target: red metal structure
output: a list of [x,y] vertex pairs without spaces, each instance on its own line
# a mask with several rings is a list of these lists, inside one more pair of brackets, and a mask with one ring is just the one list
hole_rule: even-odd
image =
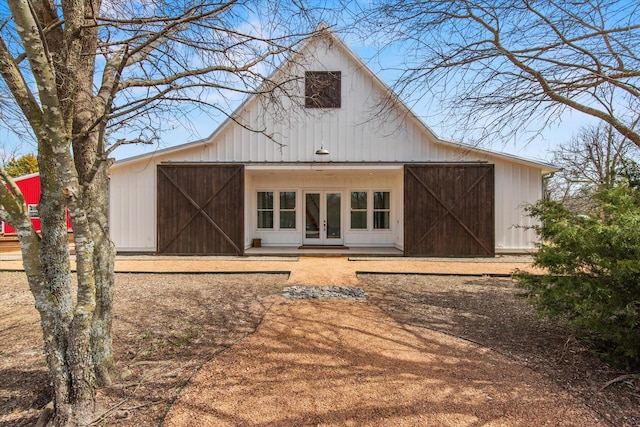
[[[40,200],[40,195],[41,189],[39,172],[16,178],[14,180],[24,195],[30,217],[37,233],[41,230],[40,220],[37,207]],[[15,235],[15,230],[8,224],[0,222],[1,225],[0,230],[4,235]],[[67,214],[67,227],[68,231],[71,231],[71,224],[68,212]]]

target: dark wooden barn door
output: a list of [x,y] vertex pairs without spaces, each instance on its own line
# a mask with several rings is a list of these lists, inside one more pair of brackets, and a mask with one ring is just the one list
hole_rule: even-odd
[[404,235],[405,255],[416,256],[476,257],[495,255],[494,218],[494,167],[490,164],[452,164],[450,165],[406,165],[404,173]]
[[231,254],[242,255],[244,246],[244,167],[240,165],[159,165],[157,170],[158,190],[158,253],[164,254],[215,255]]

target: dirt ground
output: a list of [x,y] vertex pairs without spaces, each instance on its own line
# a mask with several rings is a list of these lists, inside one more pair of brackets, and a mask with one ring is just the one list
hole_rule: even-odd
[[[209,420],[209,425],[500,425],[640,425],[640,384],[628,379],[605,385],[622,374],[594,358],[572,335],[565,325],[539,319],[507,278],[465,276],[354,274],[365,271],[444,273],[446,269],[475,274],[498,273],[519,263],[458,263],[448,260],[429,262],[400,259],[388,266],[386,261],[349,261],[344,258],[262,260],[261,267],[250,260],[215,263],[217,271],[292,271],[291,275],[254,273],[210,274],[211,267],[201,267],[198,274],[117,273],[115,298],[114,345],[119,366],[127,377],[99,393],[99,403],[106,412],[94,425],[142,426],[191,425]],[[32,425],[50,396],[37,315],[22,272],[0,272],[0,427]],[[362,286],[370,296],[366,302],[316,301],[286,301],[279,294],[283,287],[293,284]],[[166,268],[177,268],[174,260]]]

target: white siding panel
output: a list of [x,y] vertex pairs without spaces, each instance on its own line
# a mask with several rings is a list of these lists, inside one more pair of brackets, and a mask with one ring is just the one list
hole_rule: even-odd
[[[227,122],[211,139],[192,144],[180,150],[113,166],[111,183],[111,234],[119,250],[154,251],[156,234],[156,165],[163,161],[264,163],[269,162],[273,173],[264,171],[247,173],[247,209],[245,237],[248,243],[252,237],[260,237],[254,227],[254,196],[257,186],[267,185],[283,188],[294,182],[298,190],[309,188],[349,188],[366,184],[367,189],[379,186],[393,188],[393,235],[368,236],[360,240],[356,232],[348,232],[352,244],[392,244],[399,248],[403,247],[402,214],[402,173],[369,175],[367,171],[355,171],[366,166],[354,166],[353,173],[339,172],[331,176],[314,171],[277,173],[278,163],[287,163],[282,169],[292,169],[291,164],[337,164],[365,162],[399,163],[445,161],[487,161],[495,164],[496,194],[495,199],[496,249],[505,251],[533,248],[534,232],[513,227],[531,225],[531,221],[524,213],[523,206],[541,198],[541,169],[521,162],[512,162],[501,157],[461,150],[437,142],[424,126],[408,115],[379,111],[385,95],[384,89],[350,57],[339,44],[321,45],[307,57],[312,58],[305,68],[309,70],[340,70],[342,74],[342,106],[337,109],[303,109],[299,104],[284,100],[285,111],[274,109],[265,102],[254,99],[245,104],[239,120],[271,135],[283,145],[279,146],[266,136]],[[288,232],[277,235],[264,235],[264,243],[297,242]],[[304,95],[304,81],[295,82],[297,93]],[[331,153],[327,156],[314,155],[321,145]],[[305,69],[294,67],[295,75],[303,77]]]
[[111,173],[110,188],[110,224],[111,236],[118,251],[155,251],[156,221],[156,193],[155,164],[150,164],[137,164],[130,167],[118,169],[116,173]]
[[[380,106],[383,101],[383,93],[378,85],[351,62],[340,48],[335,46],[312,56],[324,59],[307,64],[310,70],[342,70],[342,107],[337,109],[306,109],[294,104],[288,119],[283,119],[285,112],[273,110],[254,99],[245,106],[242,121],[258,129],[263,129],[281,143],[281,147],[262,134],[249,131],[238,126],[230,126],[217,136],[217,140],[207,145],[205,158],[199,160],[247,162],[298,162],[327,161],[335,162],[420,161],[431,161],[429,148],[435,142],[426,135],[422,126],[407,117],[380,110]],[[314,152],[323,145],[331,154],[325,158],[319,158]],[[304,90],[304,81],[300,78],[296,90],[302,94]],[[295,71],[302,77],[305,70],[299,69]]]
[[534,231],[524,229],[534,224],[533,220],[526,215],[525,208],[528,204],[534,203],[542,197],[540,170],[522,165],[502,161],[496,162],[495,175],[495,189],[496,197],[495,202],[496,224],[496,252],[506,252],[533,249],[536,238]]

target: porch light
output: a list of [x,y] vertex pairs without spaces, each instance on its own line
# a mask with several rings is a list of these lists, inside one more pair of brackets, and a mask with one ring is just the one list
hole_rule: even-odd
[[322,144],[321,147],[321,148],[317,150],[316,150],[315,154],[318,155],[328,155],[330,154],[328,150],[326,148],[325,150]]

